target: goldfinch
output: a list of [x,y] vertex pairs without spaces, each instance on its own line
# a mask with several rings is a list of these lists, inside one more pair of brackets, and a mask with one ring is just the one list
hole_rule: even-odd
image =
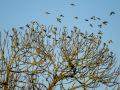
[[86,30],[85,35],[88,35],[87,31]]
[[85,19],[85,21],[90,21],[87,19]]
[[91,23],[89,26],[93,27]]
[[114,11],[110,13],[110,15],[115,14]]
[[63,27],[65,29],[68,27]]
[[95,16],[92,17],[90,18],[95,20]]
[[93,36],[97,39],[98,39],[98,36],[97,35]]
[[69,36],[67,36],[67,38],[72,38]]
[[14,31],[15,29],[13,26],[12,30]]
[[113,43],[111,39],[110,41],[107,42],[112,43]]
[[101,39],[101,36],[98,37]]
[[85,34],[81,32],[80,35],[83,36]]
[[96,19],[100,20],[102,19],[98,18]]
[[24,27],[20,27],[18,28],[22,30],[23,28]]
[[60,17],[65,17],[62,15],[60,15]]
[[104,21],[103,24],[108,25],[105,23],[109,23],[106,21]]
[[60,19],[61,20],[62,19],[57,18],[57,21],[61,23]]
[[45,12],[46,14],[50,14],[51,13]]
[[27,24],[26,27],[30,28],[30,25]]
[[89,35],[89,37],[93,37],[93,33]]
[[44,27],[43,23],[42,25],[42,29]]
[[73,17],[76,19],[78,19],[78,17]]
[[75,6],[74,4],[70,4],[70,5]]
[[57,27],[54,27],[55,31],[57,30]]
[[103,33],[99,30],[98,34],[101,34],[102,36]]
[[50,35],[46,36],[49,38],[52,36]]
[[97,25],[101,28],[102,25]]
[[76,29],[78,28],[74,26],[74,29]]

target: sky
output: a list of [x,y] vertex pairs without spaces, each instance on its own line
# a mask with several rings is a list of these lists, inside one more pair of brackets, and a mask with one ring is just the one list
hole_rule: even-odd
[[[116,66],[118,67],[120,64],[120,51],[119,53],[120,47],[120,34],[119,36],[120,31],[119,26],[120,26],[119,22],[120,20],[119,15],[120,17],[120,0],[99,0],[101,1],[95,0],[33,0],[30,1],[26,0],[7,0],[9,1],[4,0],[0,0],[0,29],[2,36],[2,41],[4,40],[6,33],[5,35],[4,30],[8,31],[9,29],[9,35],[12,34],[12,29],[13,27],[17,29],[19,29],[19,27],[24,27],[28,24],[32,25],[31,24],[31,21],[37,21],[41,26],[42,24],[45,25],[47,27],[53,25],[54,27],[61,28],[63,31],[62,27],[66,26],[70,35],[70,31],[75,29],[73,27],[75,26],[83,32],[88,32],[88,34],[94,33],[96,36],[100,29],[103,33],[102,38],[102,43],[104,43],[105,42],[108,46],[110,51],[113,51],[114,54],[116,54],[116,59],[117,63]],[[107,21],[108,23],[107,25],[103,25],[102,23],[103,21]],[[56,18],[60,18],[61,19],[61,23],[58,22]],[[89,19],[93,16],[95,16],[96,20]],[[105,88],[106,87],[101,87],[95,90],[100,90]],[[112,15],[110,15],[110,14],[113,10],[116,13]],[[109,45],[108,41],[111,40],[114,42],[110,44]],[[101,24],[102,24],[102,28],[101,28],[97,26]],[[51,14],[45,14],[45,12],[49,12]],[[94,27],[90,27],[89,24],[92,24],[93,26]],[[75,6],[71,6],[72,3],[76,5]],[[86,19],[90,20],[87,22],[84,20]],[[61,13],[64,17],[60,17]],[[99,20],[96,17],[102,18]],[[78,19],[73,18],[75,17],[78,17]]]

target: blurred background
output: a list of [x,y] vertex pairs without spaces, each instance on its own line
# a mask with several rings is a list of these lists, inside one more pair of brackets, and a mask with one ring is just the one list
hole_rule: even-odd
[[[110,46],[108,46],[110,51],[112,51],[115,55],[116,53],[116,59],[117,63],[116,66],[118,67],[120,64],[120,34],[120,28],[119,30],[120,24],[119,25],[120,17],[120,0],[99,0],[101,1],[95,0],[50,0],[36,0],[32,1],[22,0],[16,1],[18,0],[12,0],[6,1],[0,0],[0,29],[2,38],[1,39],[2,44],[6,35],[4,31],[4,30],[7,31],[9,30],[9,35],[11,35],[13,34],[12,30],[13,26],[15,29],[19,29],[19,27],[24,27],[23,33],[24,35],[26,28],[27,30],[26,26],[28,23],[31,27],[32,26],[31,21],[37,21],[41,26],[42,24],[47,27],[53,25],[53,27],[57,27],[59,31],[60,27],[63,32],[63,27],[66,26],[69,32],[68,34],[71,35],[71,30],[74,30],[73,26],[74,27],[75,26],[79,29],[80,29],[84,34],[87,30],[88,34],[94,33],[96,36],[100,29],[103,33],[102,38],[102,43],[105,43]],[[94,90],[98,90],[105,89],[105,86],[102,86],[102,85],[98,88]],[[107,21],[108,22],[107,25],[103,25],[102,23],[103,21]],[[56,17],[61,19],[61,23],[57,21]],[[110,14],[113,10],[116,13],[112,15],[110,15]],[[96,20],[90,19],[90,18],[94,16],[95,16]],[[114,42],[110,44],[109,45],[108,41],[111,40]],[[97,26],[101,24],[102,24],[102,27],[101,28]],[[94,27],[90,27],[89,24],[92,24],[93,26]],[[46,14],[45,12],[49,12],[51,14]],[[98,17],[102,20],[98,20],[97,18]],[[60,17],[60,15],[62,15],[65,17]],[[87,19],[90,21],[85,21],[85,19]],[[74,4],[75,6],[70,5],[70,4]],[[78,17],[78,19],[73,18],[75,17]],[[102,48],[103,45],[102,44],[100,48]],[[111,88],[108,90],[112,90]],[[78,90],[80,89],[75,89]]]

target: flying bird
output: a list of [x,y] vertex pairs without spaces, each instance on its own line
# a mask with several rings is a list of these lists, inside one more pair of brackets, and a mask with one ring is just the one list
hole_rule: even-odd
[[110,13],[110,15],[115,14],[114,11]]
[[67,38],[72,38],[69,36],[67,36]]
[[85,21],[90,21],[87,19],[85,19]]
[[65,29],[68,27],[63,27]]
[[74,26],[74,29],[76,29],[78,28]]
[[102,25],[97,25],[101,28]]
[[103,33],[99,30],[98,34],[101,34],[102,36]]
[[55,31],[57,30],[57,27],[54,27]]
[[93,27],[91,23],[89,26]]
[[90,18],[95,20],[95,16],[92,17]]
[[46,14],[50,14],[51,13],[45,12]]
[[105,23],[109,23],[106,21],[104,21],[103,24],[108,25]]
[[60,17],[65,17],[62,15],[60,15]]
[[74,4],[70,4],[70,5],[75,6]]
[[107,42],[112,43],[113,43],[111,39],[110,41]]
[[15,29],[13,26],[12,30],[14,31]]
[[76,19],[78,19],[78,17],[73,17]]
[[102,19],[98,18],[96,19],[100,20]]
[[57,21],[61,23],[60,19],[61,20],[62,19],[57,18]]

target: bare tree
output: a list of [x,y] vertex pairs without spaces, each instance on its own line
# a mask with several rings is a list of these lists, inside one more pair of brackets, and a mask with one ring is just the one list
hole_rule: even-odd
[[[116,63],[115,58],[115,56],[112,51],[110,52],[107,44],[105,43],[104,42],[103,48],[99,49],[99,47],[101,43],[101,35],[93,35],[93,33],[89,35],[88,36],[87,32],[84,33],[79,30],[78,31],[76,27],[74,27],[74,31],[71,30],[71,35],[68,35],[67,27],[63,27],[64,30],[61,34],[61,28],[59,32],[56,27],[51,26],[49,26],[47,30],[44,25],[40,26],[37,22],[30,22],[34,25],[33,26],[27,25],[25,26],[29,29],[27,30],[26,30],[24,35],[22,35],[22,32],[13,28],[12,27],[13,35],[8,35],[9,31],[7,33],[5,30],[6,36],[6,37],[1,45],[1,35],[0,38],[0,51],[1,55],[0,60],[0,86],[2,89],[19,90],[17,89],[26,90],[51,90],[56,88],[60,88],[60,90],[74,90],[78,88],[82,88],[86,90],[89,88],[96,88],[100,86],[100,84],[104,84],[108,87],[115,86],[119,84],[118,79],[119,74],[120,76],[120,66],[119,68],[115,68],[113,72],[111,72]],[[9,42],[8,37],[11,38],[11,46],[9,49]],[[36,24],[37,26],[38,27],[34,28]],[[20,27],[21,30],[24,27]],[[7,50],[5,50],[5,47],[7,47]],[[99,32],[98,34],[103,34]],[[65,86],[67,85],[68,87]]]

